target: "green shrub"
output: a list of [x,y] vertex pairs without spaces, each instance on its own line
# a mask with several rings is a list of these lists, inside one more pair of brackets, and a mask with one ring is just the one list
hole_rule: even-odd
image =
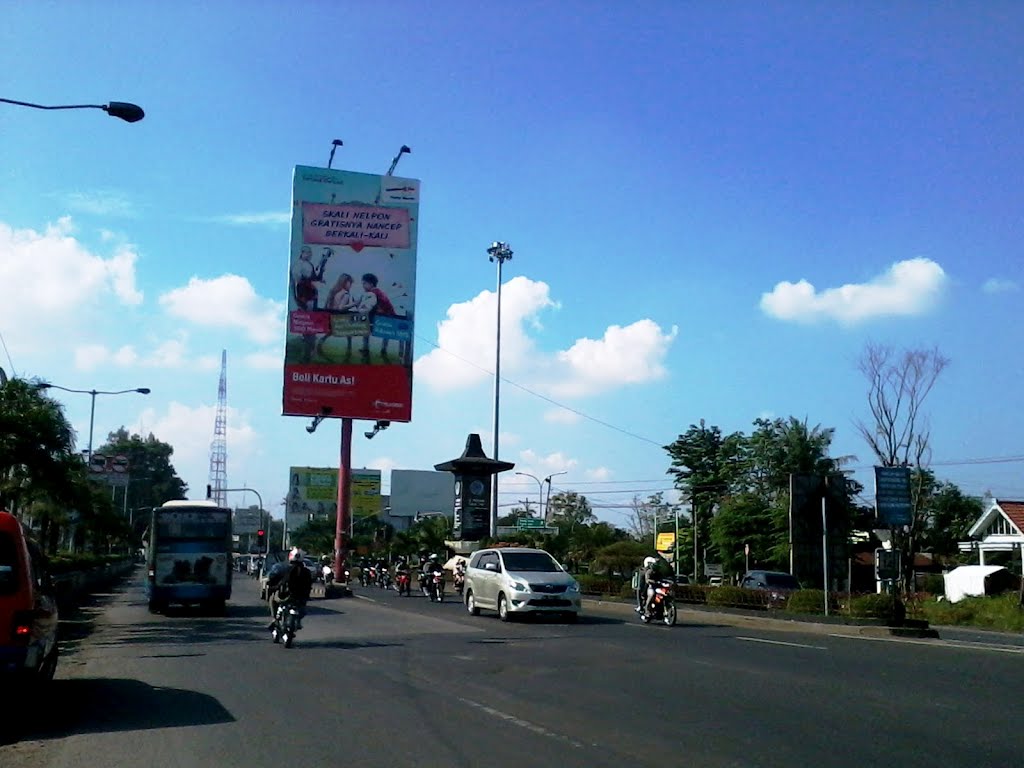
[[944,579],[942,575],[936,574],[930,574],[923,580],[922,591],[932,595],[944,595]]
[[609,578],[605,576],[593,574],[579,574],[574,577],[579,584],[582,593],[593,595],[618,595],[626,588],[631,589],[629,582],[625,582],[621,579]]
[[676,602],[695,604],[706,604],[708,601],[708,593],[713,590],[707,586],[692,585],[677,585],[675,592]]
[[922,603],[922,614],[933,625],[970,626],[1009,632],[1024,632],[1024,611],[1019,606],[1019,598],[1017,594],[1008,594],[1003,596],[967,598],[956,603],[933,601]]
[[707,604],[713,606],[760,609],[767,609],[769,594],[763,590],[753,590],[732,586],[722,586],[709,589],[707,593]]
[[623,599],[636,600],[636,592],[629,583],[621,585],[618,596]]
[[[794,592],[789,596],[785,608],[788,612],[800,614],[824,615],[824,590],[810,589],[803,589]],[[835,596],[830,596],[829,601],[830,612],[834,611],[838,612],[839,606]]]
[[49,561],[50,572],[55,575],[87,570],[112,564],[122,562],[128,558],[122,555],[101,555],[89,553],[74,554],[70,553],[63,553],[53,556]]
[[850,615],[857,618],[879,619],[895,625],[901,624],[906,617],[906,608],[899,596],[886,594],[869,594],[853,598],[850,604]]

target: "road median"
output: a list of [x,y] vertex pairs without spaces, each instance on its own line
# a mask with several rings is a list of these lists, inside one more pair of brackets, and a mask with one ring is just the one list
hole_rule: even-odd
[[[888,636],[939,639],[939,633],[933,628],[916,624],[897,627],[886,626],[883,622],[864,621],[843,617],[766,615],[761,613],[704,609],[677,604],[677,617],[682,622],[711,625],[715,624],[766,630],[812,634],[843,634],[878,637]],[[629,616],[635,613],[635,604],[610,599],[584,598],[583,603],[586,611],[623,616]]]

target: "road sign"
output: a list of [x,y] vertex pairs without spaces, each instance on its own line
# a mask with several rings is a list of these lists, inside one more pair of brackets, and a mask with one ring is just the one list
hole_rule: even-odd
[[659,552],[669,552],[673,550],[675,545],[675,533],[660,533],[657,535],[656,550]]
[[875,467],[876,513],[880,522],[887,526],[912,525],[911,472],[910,467]]
[[745,556],[749,556],[750,552],[750,548],[749,543],[745,543],[744,546],[744,554]]
[[892,581],[898,579],[901,567],[901,553],[897,550],[890,550],[882,548],[875,549],[875,575],[877,580],[882,581]]
[[517,530],[528,530],[546,527],[544,521],[538,518],[526,517],[522,517],[517,520]]
[[718,563],[705,563],[705,575],[709,577],[717,577],[722,578],[724,575],[724,570],[722,564]]

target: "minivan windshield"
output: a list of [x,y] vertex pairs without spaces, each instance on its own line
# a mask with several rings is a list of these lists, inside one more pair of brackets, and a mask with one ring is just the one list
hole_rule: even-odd
[[558,572],[562,570],[554,560],[546,552],[511,552],[502,554],[505,570],[513,572]]
[[765,574],[765,579],[767,586],[772,587],[786,589],[800,589],[800,585],[797,579],[790,574],[769,572]]

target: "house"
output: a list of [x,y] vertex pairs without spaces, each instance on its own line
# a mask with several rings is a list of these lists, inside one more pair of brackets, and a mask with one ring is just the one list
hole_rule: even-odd
[[[1001,501],[988,496],[983,513],[969,531],[970,541],[959,542],[958,547],[963,552],[978,551],[980,565],[986,565],[986,553],[1010,553],[1009,562],[1016,562],[1018,557],[1024,556],[1024,501]],[[995,558],[1003,561],[1007,558]]]

